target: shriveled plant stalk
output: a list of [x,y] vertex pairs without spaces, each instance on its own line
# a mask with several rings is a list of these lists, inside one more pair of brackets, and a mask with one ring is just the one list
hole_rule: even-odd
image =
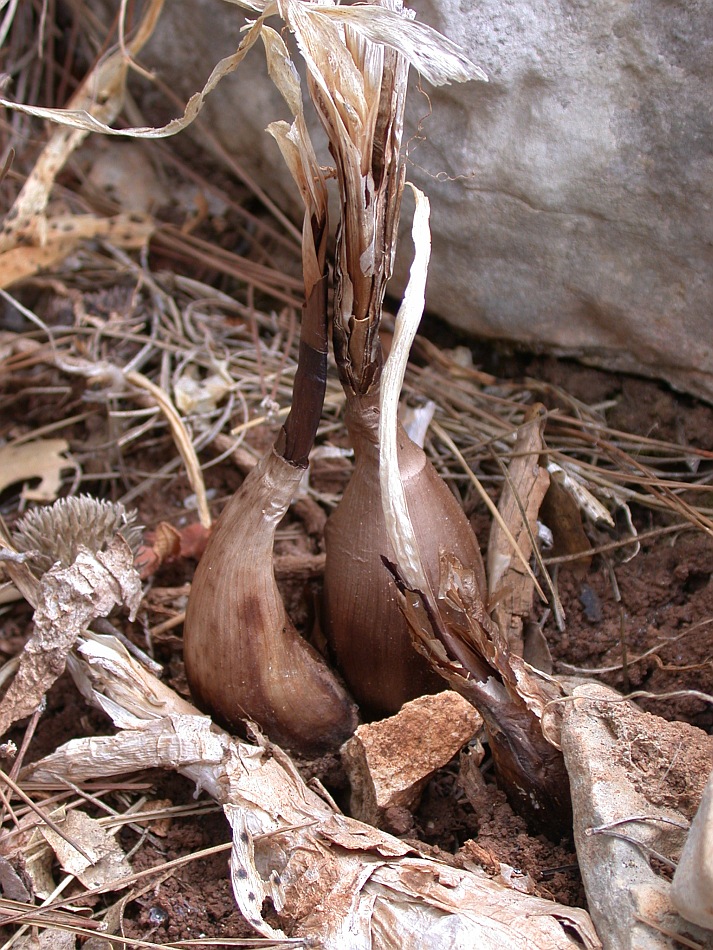
[[385,370],[381,395],[380,445],[382,462],[380,473],[381,501],[394,560],[388,566],[399,592],[399,603],[415,645],[439,675],[477,707],[483,717],[500,784],[518,809],[543,828],[556,834],[569,832],[571,811],[568,778],[561,751],[546,739],[541,722],[547,706],[564,695],[558,681],[533,668],[511,650],[506,633],[487,615],[481,578],[460,561],[453,545],[444,544],[440,556],[439,574],[435,584],[428,560],[431,551],[425,549],[413,520],[403,471],[396,412],[410,346],[423,310],[425,281],[430,248],[427,198],[417,193],[417,210],[414,220],[414,239],[417,249],[406,294],[398,315],[391,353]]
[[293,124],[275,123],[270,128],[300,189],[306,207],[303,231],[303,266],[306,302],[302,320],[298,368],[295,377],[292,409],[274,445],[249,474],[222,514],[194,576],[184,629],[184,655],[188,681],[197,702],[230,728],[240,728],[245,719],[256,721],[275,742],[311,755],[337,747],[356,728],[356,708],[319,655],[301,638],[286,613],[273,571],[274,532],[299,487],[320,419],[326,385],[327,365],[327,277],[326,254],[328,225],[326,186],[305,128],[298,75],[289,68],[289,56],[279,35],[265,26],[262,33],[271,74],[295,116]]
[[[340,27],[325,26],[328,54],[308,59],[310,92],[328,136],[339,182],[341,217],[337,240],[333,342],[336,360],[347,403],[345,421],[355,453],[355,470],[340,504],[327,522],[324,620],[326,633],[350,689],[366,714],[376,716],[395,712],[408,699],[443,687],[423,659],[415,653],[390,580],[380,558],[390,550],[379,497],[379,385],[382,363],[379,329],[386,284],[392,272],[405,170],[400,154],[409,60],[404,52],[369,41],[347,22]],[[460,559],[474,570],[485,595],[484,571],[479,549],[463,511],[420,448],[399,429],[400,460],[411,511],[433,582],[437,581],[440,546],[448,540]],[[382,0],[382,5],[408,22],[410,15],[399,0]],[[376,5],[360,9],[380,17],[385,11]],[[459,79],[480,76],[475,66]]]

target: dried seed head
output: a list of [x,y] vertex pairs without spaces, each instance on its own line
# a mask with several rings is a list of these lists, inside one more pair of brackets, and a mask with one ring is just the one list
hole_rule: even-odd
[[121,535],[135,553],[138,548],[142,535],[142,527],[136,523],[137,513],[134,509],[129,511],[121,504],[97,500],[87,495],[76,497],[62,498],[50,506],[31,510],[18,522],[13,533],[13,544],[18,551],[35,555],[27,563],[34,574],[39,577],[59,561],[66,568],[73,563],[80,548],[86,548],[95,553],[105,549],[117,534]]

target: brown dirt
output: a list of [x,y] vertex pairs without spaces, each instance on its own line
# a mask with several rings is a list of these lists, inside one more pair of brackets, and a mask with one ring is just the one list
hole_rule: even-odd
[[[561,569],[556,579],[567,619],[562,632],[549,619],[544,628],[556,666],[560,671],[617,668],[601,674],[601,679],[620,689],[666,694],[688,689],[713,692],[713,541],[700,531],[645,540],[639,555],[626,562],[620,554],[595,557],[587,570]],[[439,857],[465,867],[478,865],[497,878],[515,871],[521,885],[542,896],[583,907],[585,902],[572,841],[553,842],[529,832],[523,819],[514,814],[486,768],[482,793],[474,808],[460,785],[457,758],[430,781],[416,814],[392,815],[392,830]],[[185,865],[153,886],[125,909],[125,934],[157,941],[250,934],[235,907],[229,884],[226,852]],[[661,438],[699,438],[706,447],[713,442],[713,410],[672,394],[654,383],[614,378],[599,372],[548,360],[531,363],[526,372],[550,379],[587,402],[617,397],[616,424],[641,433],[656,429]],[[110,728],[103,716],[87,708],[66,676],[48,694],[48,710],[39,725],[30,753],[34,759],[69,738],[100,733]],[[136,871],[228,840],[228,828],[220,812],[171,822],[163,836],[147,838],[132,860]],[[147,601],[151,625],[180,611],[194,563],[183,559],[159,569]],[[170,488],[142,496],[140,514],[147,524],[186,522],[182,501],[188,488],[178,478]],[[696,698],[640,699],[642,706],[668,719],[682,719],[711,732],[712,708]],[[320,553],[321,541],[308,508],[281,531],[277,554]],[[297,619],[307,629],[312,623],[320,578],[287,578],[282,587]],[[185,693],[179,625],[155,640],[154,647],[172,685]],[[180,803],[191,800],[192,787],[180,777],[154,774],[126,779],[148,781],[148,797]],[[30,616],[27,606],[16,605],[2,617],[3,652],[13,654],[27,632]],[[346,783],[336,758],[305,765],[305,775],[317,774],[339,802],[346,803]],[[16,390],[12,401],[27,425],[35,427],[48,420],[49,402]],[[329,459],[316,465],[313,481],[330,491],[338,490],[348,477],[349,463]],[[208,471],[218,507],[240,480],[229,462]],[[656,525],[649,512],[632,512],[639,531]],[[140,622],[128,631],[140,645],[146,645]],[[138,841],[135,832],[124,831],[121,838],[127,849]],[[69,392],[63,412],[69,413],[78,394]],[[9,432],[14,424],[5,416],[2,430]],[[657,648],[642,662],[636,658],[653,648]],[[21,741],[22,728],[13,735]],[[652,418],[652,405],[660,416]]]

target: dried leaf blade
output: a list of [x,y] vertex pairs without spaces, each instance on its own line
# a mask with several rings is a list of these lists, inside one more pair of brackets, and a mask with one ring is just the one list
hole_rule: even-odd
[[[40,831],[52,848],[64,871],[77,877],[85,887],[92,889],[114,884],[128,877],[132,870],[126,856],[112,833],[106,829],[95,819],[78,810],[70,810],[61,824],[67,838],[61,837],[57,832],[46,826],[41,826]],[[78,843],[87,855],[94,860],[91,864],[67,839]]]
[[125,605],[133,618],[141,601],[141,584],[133,563],[133,551],[119,534],[104,550],[93,554],[87,549],[81,549],[74,563],[69,568],[56,565],[44,574],[41,580],[34,618],[34,630],[21,656],[18,670],[0,706],[0,734],[4,733],[15,721],[34,712],[45,693],[64,670],[68,654],[79,636],[96,617],[105,617],[116,605]]

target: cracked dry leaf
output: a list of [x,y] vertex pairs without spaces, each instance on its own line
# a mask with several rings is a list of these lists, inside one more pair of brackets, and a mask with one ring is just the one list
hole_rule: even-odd
[[4,897],[10,900],[25,902],[31,902],[32,896],[25,883],[20,876],[16,867],[4,856],[0,856],[0,888]]
[[[11,835],[7,835],[0,843],[1,858],[14,864],[19,858],[28,885],[34,897],[45,901],[57,886],[52,872],[53,858],[52,851],[40,832],[38,818],[34,812],[31,811],[20,818],[18,825]],[[64,815],[64,808],[62,806],[52,812],[53,819]],[[2,882],[3,896],[10,896]]]
[[34,617],[34,630],[21,655],[18,671],[0,705],[0,736],[16,721],[33,713],[47,690],[63,672],[68,654],[79,636],[96,617],[106,617],[116,605],[126,605],[133,620],[141,600],[141,584],[133,563],[132,549],[121,536],[117,536],[103,551],[93,554],[85,548],[80,550],[73,564],[66,568],[56,565],[44,574],[40,582]]
[[70,445],[63,439],[43,439],[18,444],[10,443],[0,447],[0,492],[9,486],[16,483],[39,479],[39,484],[32,488],[25,485],[22,490],[22,498],[26,501],[48,502],[56,500],[61,484],[61,473],[70,468],[76,468],[76,462],[67,454]]
[[[40,832],[51,847],[64,871],[75,876],[86,888],[91,889],[113,884],[131,875],[132,869],[122,849],[116,840],[113,833],[102,826],[99,821],[78,810],[69,810],[61,823],[61,827],[68,841],[47,825],[40,826]],[[76,843],[94,860],[92,864],[71,844],[70,840]]]
[[[75,950],[77,945],[75,933],[52,927],[42,930],[39,934],[20,938],[14,945],[19,950]],[[108,946],[105,941],[103,946]]]
[[118,214],[110,218],[99,218],[89,215],[70,215],[53,217],[47,220],[42,243],[35,245],[22,245],[0,253],[0,287],[6,288],[62,261],[76,250],[82,241],[104,237],[116,246],[131,249],[141,249],[146,245],[155,227],[151,218],[136,214]]

